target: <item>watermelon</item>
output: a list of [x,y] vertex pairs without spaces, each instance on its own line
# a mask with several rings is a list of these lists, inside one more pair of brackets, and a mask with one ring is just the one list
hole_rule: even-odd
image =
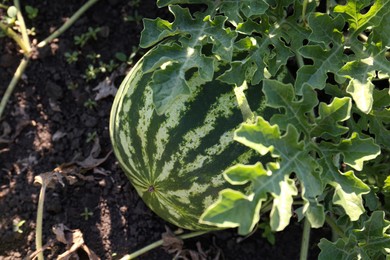
[[[248,163],[254,156],[257,160],[260,155],[233,140],[234,130],[238,128],[243,119],[242,113],[238,107],[233,87],[216,80],[197,86],[190,85],[191,94],[179,96],[163,115],[157,114],[153,103],[152,78],[153,71],[143,72],[143,65],[144,59],[142,57],[125,78],[119,88],[112,107],[110,122],[110,135],[114,152],[121,167],[140,196],[150,209],[163,219],[181,228],[192,230],[212,230],[218,228],[198,222],[200,217],[207,207],[217,200],[219,191],[230,186],[225,180],[222,173],[229,167],[239,162]],[[258,114],[263,112],[264,100],[261,90],[261,86],[251,86],[248,91],[247,96],[252,109]]]

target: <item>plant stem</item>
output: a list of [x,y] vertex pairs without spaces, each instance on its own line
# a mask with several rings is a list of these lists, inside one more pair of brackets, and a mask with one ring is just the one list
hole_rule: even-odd
[[325,219],[326,223],[331,227],[332,231],[332,233],[336,234],[337,235],[342,238],[345,238],[345,236],[344,232],[335,222],[331,217],[327,215]]
[[306,20],[306,13],[308,2],[308,0],[304,0],[303,2],[302,13],[302,18],[301,18],[305,26],[307,25]]
[[[149,251],[162,245],[163,243],[163,239],[161,239],[131,254],[123,256],[120,260],[129,260],[134,259],[139,256]],[[199,232],[194,232],[178,236],[178,238],[182,239],[186,239],[195,237],[208,233],[208,231],[197,231]]]
[[59,29],[54,32],[48,37],[39,43],[38,42],[37,48],[41,48],[45,46],[53,40],[63,33],[74,23],[78,20],[81,15],[85,12],[94,4],[100,0],[90,0],[84,4],[79,10],[72,15],[72,17],[67,20]]
[[237,86],[234,88],[234,92],[236,97],[237,102],[242,114],[244,122],[246,122],[250,121],[254,119],[254,114],[250,108],[244,92],[247,88],[247,84],[245,80],[241,86]]
[[14,75],[3,96],[0,105],[0,120],[10,97],[14,89],[22,75],[29,62],[29,58],[28,57],[24,57],[18,67],[14,74]]
[[43,216],[43,211],[45,196],[46,185],[47,184],[43,183],[42,184],[40,191],[38,204],[36,225],[36,250],[40,251],[37,256],[39,260],[44,260],[43,252],[42,247],[42,236]]
[[308,258],[308,254],[310,237],[310,233],[311,227],[309,222],[307,218],[305,218],[304,221],[304,225],[302,239],[301,243],[300,256],[300,260],[305,260]]
[[14,4],[17,10],[17,19],[19,23],[20,30],[22,35],[22,38],[24,43],[27,47],[27,52],[24,54],[28,56],[30,54],[31,48],[30,41],[28,35],[27,30],[21,10],[19,0],[14,0]]
[[26,57],[28,55],[29,51],[29,49],[21,37],[13,30],[5,24],[2,22],[0,22],[0,27],[5,33],[8,36],[14,40],[22,50]]

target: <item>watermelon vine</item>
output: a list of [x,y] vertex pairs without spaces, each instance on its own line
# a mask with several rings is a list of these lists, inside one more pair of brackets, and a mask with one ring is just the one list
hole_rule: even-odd
[[[140,46],[146,48],[153,47],[142,59],[122,85],[113,107],[111,129],[114,148],[123,168],[141,195],[151,208],[167,220],[189,229],[237,228],[240,235],[250,234],[259,221],[268,221],[272,231],[282,231],[289,224],[294,212],[300,222],[304,218],[312,228],[322,228],[327,222],[339,237],[334,241],[320,240],[321,259],[329,259],[330,254],[337,259],[358,258],[369,259],[389,254],[390,247],[388,218],[390,182],[390,95],[389,84],[390,62],[390,0],[363,1],[253,0],[238,1],[210,0],[158,0],[159,7],[168,7],[173,17],[173,22],[161,19],[145,19]],[[160,206],[151,201],[158,187],[150,186],[128,172],[138,172],[140,167],[151,167],[151,172],[161,166],[165,178],[171,174],[184,182],[172,181],[171,188],[177,199],[182,195],[182,203],[192,203],[189,196],[195,192],[194,202],[202,211],[187,215],[188,219],[173,215],[169,199],[159,201]],[[205,155],[211,146],[194,145],[208,139],[208,133],[230,121],[234,123],[214,136],[218,143],[229,130],[240,152],[234,154],[236,158],[220,156],[228,145],[209,157]],[[223,175],[226,184],[220,184],[219,197],[208,200],[209,188],[203,181]],[[159,124],[172,124],[165,133],[161,130],[142,136],[147,127],[152,128]],[[165,156],[145,140],[160,135],[153,140],[159,142],[164,153],[171,149],[177,149]],[[207,120],[201,116],[204,110],[217,106],[221,109]],[[190,135],[194,140],[177,135],[210,127],[209,132]],[[175,128],[188,128],[174,133],[175,140],[183,145],[174,146],[168,139],[173,137],[167,133]],[[142,104],[133,106],[125,102],[136,102],[130,91],[141,91],[137,100],[142,100]],[[146,107],[136,120],[131,118],[134,109]],[[194,176],[192,169],[198,169],[197,174],[208,174],[213,176],[203,179]],[[233,95],[225,101],[213,102],[230,91]],[[150,182],[160,178],[152,173],[144,173]],[[188,167],[187,163],[196,163],[184,171],[174,170],[175,166]],[[131,129],[131,124],[145,123],[145,128]],[[222,106],[235,105],[236,113],[231,106],[222,114]],[[178,124],[168,123],[174,117],[178,117]],[[136,142],[129,136],[142,135]],[[154,192],[143,193],[152,187]],[[126,147],[139,145],[144,148]],[[186,215],[184,207],[180,214]],[[201,120],[195,124],[190,120]],[[210,163],[215,159],[217,164]]]

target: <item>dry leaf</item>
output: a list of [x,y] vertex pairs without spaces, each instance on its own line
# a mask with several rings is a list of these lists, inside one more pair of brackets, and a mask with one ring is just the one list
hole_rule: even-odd
[[182,251],[184,243],[183,240],[175,236],[175,235],[167,226],[166,228],[166,232],[163,233],[162,236],[163,243],[162,246],[167,252],[172,254],[175,253],[179,253]]
[[83,238],[82,232],[78,229],[73,229],[75,230],[70,229],[66,226],[61,223],[53,226],[52,230],[55,235],[57,240],[65,244],[67,249],[64,253],[58,256],[57,260],[66,260],[71,258],[69,257],[73,257],[77,256],[76,251],[80,248],[84,250],[87,254],[90,260],[98,260],[100,259],[92,250],[87,247]]
[[90,153],[90,154],[87,158],[82,161],[77,161],[76,164],[83,168],[83,169],[88,170],[92,169],[98,166],[107,160],[107,159],[112,152],[113,151],[109,151],[105,157],[101,158],[97,158],[97,157],[100,153],[101,149],[99,141],[99,138],[95,138],[95,141]]
[[58,182],[64,186],[62,179],[63,176],[58,172],[54,171],[52,171],[48,172],[42,173],[37,176],[35,176],[34,181],[34,185],[38,185],[38,184],[44,187],[53,188],[55,187],[55,183]]
[[2,134],[0,136],[0,143],[10,143],[11,141],[9,137],[10,134],[12,130],[11,129],[10,125],[8,123],[4,121],[1,126],[2,130]]
[[[116,75],[113,73],[108,79],[108,77],[97,85],[93,90],[98,92],[95,98],[95,102],[96,101],[100,100],[109,96],[115,96],[117,91],[117,88],[114,86],[113,81],[115,79]],[[115,77],[112,76],[115,75]]]
[[58,130],[53,134],[52,139],[52,141],[55,141],[53,142],[57,141],[67,135],[68,134],[59,130]]

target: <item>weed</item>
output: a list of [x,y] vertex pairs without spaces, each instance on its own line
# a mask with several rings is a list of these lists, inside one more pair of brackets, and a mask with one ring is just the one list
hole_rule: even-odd
[[38,8],[35,8],[29,5],[26,5],[25,8],[26,14],[27,12],[27,17],[32,20],[36,18],[38,14],[39,11]]
[[87,133],[87,137],[86,142],[89,143],[93,142],[97,136],[97,132],[95,131],[93,132],[91,132]]
[[125,17],[124,16],[124,21],[127,22],[135,22],[136,24],[140,24],[143,18],[143,16],[139,14],[137,10],[134,10],[133,14],[129,15]]
[[78,61],[78,58],[80,53],[76,51],[71,52],[73,53],[68,52],[67,51],[64,55],[68,64],[72,64]]
[[26,221],[24,220],[18,220],[14,219],[13,222],[13,231],[19,233],[23,233],[23,230],[21,230],[21,226],[23,226],[24,225]]
[[96,63],[101,57],[101,55],[97,53],[93,52],[94,53],[87,54],[86,57],[87,59],[91,60],[92,63]]
[[93,109],[97,106],[97,102],[93,100],[90,98],[88,100],[84,102],[84,106],[89,109]]
[[97,33],[102,29],[98,28],[95,28],[89,27],[87,32],[84,33],[80,35],[78,35],[74,37],[74,41],[75,45],[80,45],[78,46],[83,47],[89,40],[94,39],[92,40],[97,40]]
[[86,221],[91,217],[93,216],[93,212],[92,211],[88,211],[90,210],[86,207],[84,208],[84,212],[79,215],[85,218],[83,219],[87,220]]
[[118,52],[114,54],[115,58],[121,62],[127,62],[128,58],[126,54],[122,52]]
[[74,90],[78,88],[79,87],[78,83],[72,82],[70,82],[67,86],[68,89],[70,90]]

